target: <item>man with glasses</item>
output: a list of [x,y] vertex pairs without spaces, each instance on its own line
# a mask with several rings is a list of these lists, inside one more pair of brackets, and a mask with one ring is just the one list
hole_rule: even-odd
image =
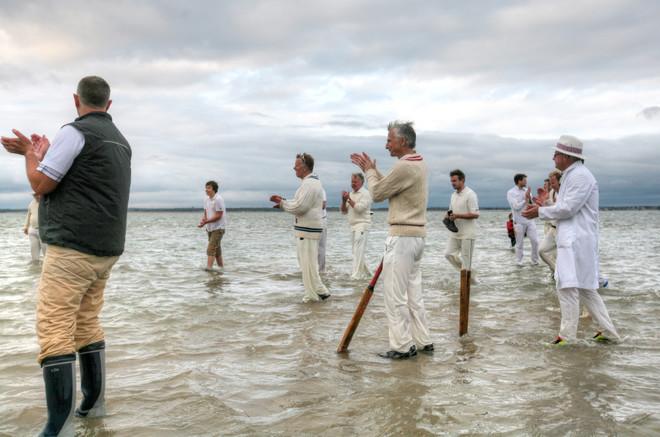
[[619,336],[610,318],[604,303],[597,291],[599,271],[598,254],[599,214],[599,197],[598,184],[591,172],[584,166],[583,143],[574,136],[565,135],[560,137],[556,145],[553,158],[556,168],[562,172],[562,182],[555,205],[542,207],[543,197],[537,198],[537,203],[527,207],[522,215],[528,219],[539,217],[543,220],[557,220],[557,253],[555,277],[561,312],[561,322],[559,334],[552,344],[561,345],[576,338],[579,316],[579,304],[581,300],[600,329],[592,338],[597,341],[606,342],[612,340],[619,340]]
[[351,155],[351,161],[365,172],[374,202],[389,200],[388,216],[389,232],[385,245],[382,270],[385,306],[388,321],[390,350],[379,355],[384,358],[393,359],[406,359],[417,355],[418,348],[423,352],[433,352],[434,347],[430,339],[427,319],[422,292],[422,281],[421,262],[424,250],[426,231],[426,212],[428,199],[427,168],[422,156],[415,151],[416,143],[416,135],[411,122],[394,121],[389,124],[387,142],[385,147],[397,160],[389,174],[383,176],[376,168],[376,162],[365,153]]
[[319,179],[313,174],[314,160],[312,156],[306,153],[301,153],[296,155],[293,169],[297,177],[301,179],[301,184],[293,199],[288,200],[279,195],[272,195],[269,200],[275,203],[274,208],[279,208],[294,215],[294,227],[297,251],[297,256],[302,275],[305,291],[303,302],[310,302],[324,300],[331,295],[319,276],[318,259],[319,243],[323,229],[322,222],[323,188]]

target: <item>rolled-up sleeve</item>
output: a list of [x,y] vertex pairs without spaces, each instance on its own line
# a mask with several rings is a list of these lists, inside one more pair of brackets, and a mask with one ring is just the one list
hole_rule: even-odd
[[69,125],[62,127],[55,137],[46,154],[36,169],[54,181],[60,182],[69,170],[76,158],[82,150],[85,142],[84,137],[81,132]]

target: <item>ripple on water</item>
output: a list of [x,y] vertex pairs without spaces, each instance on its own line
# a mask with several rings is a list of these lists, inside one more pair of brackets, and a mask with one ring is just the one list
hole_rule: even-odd
[[[660,250],[660,212],[639,212],[629,227],[618,227],[618,212],[603,212],[602,269],[612,285],[601,293],[624,340],[620,345],[598,345],[587,340],[596,329],[591,320],[581,318],[579,336],[582,340],[564,349],[547,346],[558,329],[560,316],[552,279],[546,266],[515,267],[504,229],[506,211],[483,211],[474,265],[480,283],[472,287],[469,335],[457,338],[459,275],[443,258],[447,235],[436,213],[432,213],[423,263],[425,298],[435,353],[404,362],[387,362],[375,354],[388,348],[385,310],[380,283],[346,354],[335,354],[336,347],[368,281],[350,281],[349,236],[345,219],[335,212],[329,213],[328,270],[323,276],[334,297],[320,304],[301,304],[303,292],[288,215],[274,213],[230,211],[231,224],[223,243],[226,266],[222,271],[205,272],[205,235],[195,227],[198,213],[130,213],[127,250],[112,272],[102,316],[108,347],[107,418],[76,423],[79,435],[389,435],[485,434],[528,435],[653,435],[660,432],[657,363],[660,357],[659,338]],[[34,334],[36,291],[40,267],[30,265],[26,241],[8,230],[20,227],[21,214],[0,214],[1,265],[0,280],[0,434],[17,435],[36,434],[45,416],[41,376],[36,360],[37,346]],[[373,269],[381,259],[385,235],[385,212],[377,211],[368,245],[368,263]],[[643,265],[630,263],[640,252],[650,255]]]

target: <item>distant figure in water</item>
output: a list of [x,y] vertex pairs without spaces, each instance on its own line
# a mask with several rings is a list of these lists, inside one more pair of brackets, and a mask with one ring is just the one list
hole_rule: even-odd
[[508,221],[506,222],[506,226],[507,232],[511,242],[511,249],[515,248],[516,242],[516,238],[514,228],[514,224],[512,216],[512,213],[509,213],[508,217]]
[[294,215],[294,229],[298,261],[302,274],[303,283],[305,290],[303,302],[315,302],[329,298],[331,295],[319,276],[318,258],[319,242],[323,231],[322,212],[324,200],[323,187],[317,176],[313,175],[314,161],[313,157],[306,153],[296,154],[293,168],[296,176],[301,180],[301,184],[295,194],[293,199],[285,199],[280,195],[272,195],[270,199],[275,207]]
[[531,260],[533,265],[538,265],[538,239],[535,221],[526,218],[520,214],[526,206],[532,202],[531,189],[527,187],[527,175],[520,173],[514,176],[514,186],[507,193],[507,199],[512,211],[514,223],[514,228],[516,239],[516,262],[518,266],[523,266],[523,258],[524,238],[528,237],[531,244]]
[[553,158],[556,168],[562,171],[562,185],[555,204],[551,206],[542,206],[542,198],[538,199],[536,204],[530,205],[521,214],[528,219],[539,217],[543,220],[557,220],[557,260],[555,277],[561,312],[561,323],[558,336],[552,343],[558,345],[573,341],[576,337],[580,312],[579,307],[580,301],[584,304],[600,329],[592,338],[597,341],[619,340],[619,336],[613,324],[603,301],[597,290],[599,286],[598,275],[598,252],[599,194],[597,181],[584,164],[583,143],[576,137],[565,135],[560,137],[556,145]]
[[[556,220],[546,220],[544,223],[544,238],[539,247],[539,256],[548,266],[551,272],[555,273],[556,258],[557,254],[556,235]],[[550,206],[555,205],[560,186],[561,171],[555,169],[549,173],[548,183],[545,185],[543,190],[539,190],[539,200],[543,206]]]
[[47,244],[43,243],[39,235],[38,215],[39,206],[41,195],[33,192],[33,198],[28,207],[28,211],[26,217],[26,221],[23,230],[24,234],[29,237],[31,254],[31,259],[33,263],[39,262],[40,254],[45,255]]
[[109,84],[98,76],[89,76],[80,80],[73,100],[79,117],[59,130],[51,145],[46,137],[34,134],[29,138],[14,129],[15,138],[2,137],[1,142],[8,151],[25,156],[27,177],[35,193],[42,195],[39,216],[41,238],[48,246],[38,287],[37,320],[37,333],[40,349],[38,359],[43,369],[48,418],[41,435],[74,435],[73,421],[76,393],[75,363],[77,350],[80,363],[82,402],[75,412],[77,417],[98,417],[104,415],[105,369],[105,336],[99,321],[99,315],[104,302],[104,290],[112,268],[124,250],[131,176],[131,147],[114,123],[107,111],[111,105]]
[[226,210],[224,200],[218,192],[219,185],[216,181],[210,180],[205,185],[205,190],[207,197],[204,202],[204,212],[201,220],[198,226],[200,228],[205,227],[208,236],[207,257],[207,270],[211,270],[215,259],[218,266],[222,268],[224,264],[222,255],[221,242],[225,232],[227,220],[226,217]]
[[369,278],[371,274],[366,264],[365,259],[369,229],[371,225],[371,209],[372,199],[370,193],[364,185],[364,175],[359,172],[351,174],[351,186],[352,192],[343,191],[340,209],[342,214],[347,215],[349,224],[351,228],[352,253],[353,257],[351,279],[364,279]]

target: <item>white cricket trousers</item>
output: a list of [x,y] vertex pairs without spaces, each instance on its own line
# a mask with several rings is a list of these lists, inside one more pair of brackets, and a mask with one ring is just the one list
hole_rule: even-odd
[[38,230],[33,230],[31,229],[28,234],[30,243],[31,259],[34,263],[40,260],[40,254],[44,256],[47,248],[47,244],[41,242],[39,235]]
[[305,290],[303,302],[320,301],[319,295],[329,294],[328,290],[322,282],[319,274],[318,265],[318,252],[319,240],[296,237],[297,256],[302,275],[303,282]]
[[556,241],[556,228],[549,227],[549,231],[545,233],[544,238],[539,248],[539,256],[549,267],[554,274],[556,267],[557,248]]
[[325,272],[326,266],[326,253],[327,231],[327,227],[324,227],[319,241],[318,248],[318,268],[319,272]]
[[351,231],[352,253],[353,258],[351,279],[367,279],[372,275],[366,265],[365,259],[368,235],[368,230],[363,230],[359,231]]
[[538,239],[535,221],[529,221],[526,223],[515,223],[514,228],[516,239],[516,261],[518,264],[522,264],[523,255],[524,237],[526,233],[530,241],[532,250],[531,259],[533,264],[538,264]]
[[383,260],[382,278],[384,287],[384,297],[386,314],[388,320],[390,349],[400,352],[407,352],[414,343],[420,348],[432,343],[430,338],[426,313],[422,293],[422,275],[420,265],[424,250],[425,238],[421,237],[411,237],[389,236],[386,240],[385,254]]
[[576,338],[580,312],[580,302],[585,306],[591,315],[592,319],[597,325],[602,333],[607,337],[613,340],[619,340],[620,338],[609,316],[608,312],[602,299],[596,290],[579,288],[564,288],[557,290],[561,312],[561,322],[559,336],[564,339],[573,340]]
[[472,269],[472,259],[474,251],[474,239],[461,239],[450,237],[445,251],[445,258],[458,270],[471,270],[471,282],[475,282],[475,273]]

